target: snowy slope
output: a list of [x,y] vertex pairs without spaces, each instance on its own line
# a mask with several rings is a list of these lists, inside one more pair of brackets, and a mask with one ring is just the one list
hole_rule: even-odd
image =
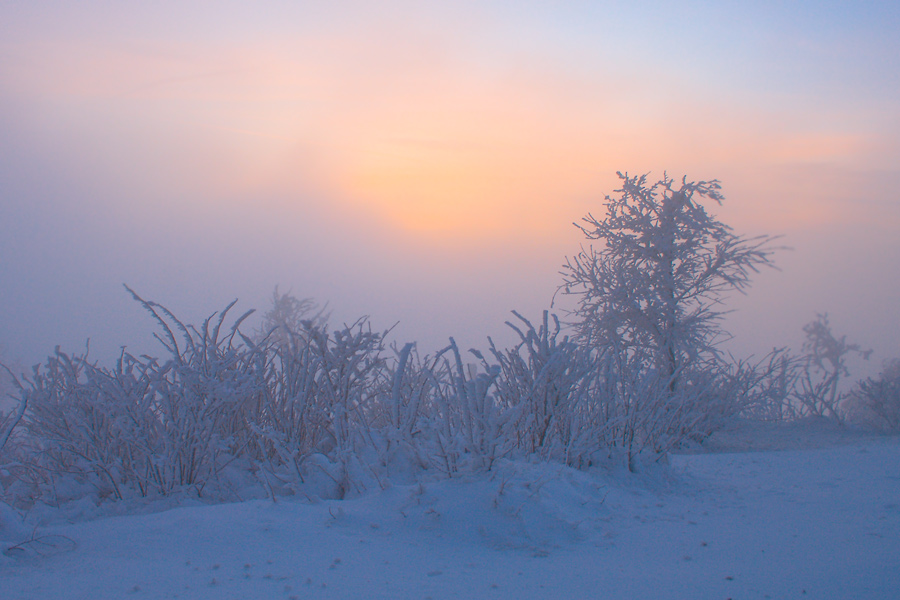
[[[310,503],[297,500],[255,501],[223,505],[186,507],[146,514],[62,522],[73,511],[61,512],[36,530],[37,539],[0,555],[0,596],[1,600],[155,598],[434,598],[742,598],[900,598],[900,439],[811,435],[798,429],[777,434],[754,432],[757,443],[730,437],[731,447],[792,447],[801,438],[816,448],[733,452],[720,440],[717,452],[673,456],[670,465],[638,475],[597,471],[582,473],[557,466],[505,463],[488,477],[400,486],[353,500]],[[7,510],[0,533],[5,548],[28,537],[29,531]]]

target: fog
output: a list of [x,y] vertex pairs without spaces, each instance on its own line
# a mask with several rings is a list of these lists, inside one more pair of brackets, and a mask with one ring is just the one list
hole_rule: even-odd
[[[726,202],[710,209],[739,233],[782,235],[776,270],[761,272],[747,295],[730,298],[727,347],[739,357],[802,343],[802,325],[827,311],[835,331],[875,352],[869,364],[852,365],[857,375],[877,372],[882,360],[900,356],[900,110],[899,13],[891,2],[850,10],[839,4],[801,3],[730,9],[695,2],[679,12],[617,5],[565,8],[495,3],[439,8],[399,4],[378,10],[348,3],[315,9],[291,3],[267,8],[173,4],[138,8],[96,3],[0,6],[0,347],[5,361],[28,368],[57,347],[79,352],[90,338],[91,356],[108,363],[125,344],[132,351],[154,353],[153,322],[122,286],[163,304],[194,324],[238,297],[240,309],[265,309],[274,287],[327,304],[336,323],[368,315],[398,343],[415,340],[431,351],[453,336],[465,346],[484,346],[486,335],[509,341],[504,322],[513,308],[534,319],[553,302],[565,257],[577,253],[584,239],[571,223],[603,210],[602,199],[616,188],[616,170],[721,180]],[[555,310],[563,311],[572,299],[557,298]]]

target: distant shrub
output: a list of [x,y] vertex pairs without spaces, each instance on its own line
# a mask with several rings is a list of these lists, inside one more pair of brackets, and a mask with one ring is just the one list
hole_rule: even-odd
[[872,350],[862,350],[859,344],[847,342],[846,336],[836,336],[832,332],[827,314],[818,314],[816,319],[803,327],[806,338],[804,345],[805,357],[806,362],[799,380],[799,389],[796,394],[800,416],[810,416],[827,417],[842,423],[845,419],[844,405],[846,400],[845,393],[841,391],[840,382],[850,374],[847,364],[849,356],[858,355],[867,361]]
[[890,432],[900,432],[900,359],[894,359],[885,363],[882,373],[876,378],[868,378],[858,383],[848,401],[850,414],[856,420]]

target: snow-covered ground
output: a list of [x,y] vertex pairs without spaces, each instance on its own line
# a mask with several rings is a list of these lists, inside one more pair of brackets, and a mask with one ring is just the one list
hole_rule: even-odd
[[[98,518],[96,508],[71,506],[56,513],[43,513],[34,540],[0,554],[0,599],[114,599],[467,598],[744,599],[767,598],[900,599],[900,439],[861,435],[810,425],[782,427],[747,427],[718,435],[703,451],[673,456],[669,464],[636,475],[604,471],[580,472],[548,464],[505,463],[488,476],[393,487],[352,500],[316,502],[288,499],[190,507]],[[5,548],[29,538],[33,531],[8,509],[0,513],[0,540]]]

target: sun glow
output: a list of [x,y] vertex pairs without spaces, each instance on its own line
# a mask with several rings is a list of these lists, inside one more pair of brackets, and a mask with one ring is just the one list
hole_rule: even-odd
[[[232,46],[183,40],[124,42],[37,40],[14,48],[21,59],[0,70],[6,86],[31,102],[24,111],[52,137],[104,153],[74,157],[78,170],[108,178],[110,173],[129,173],[157,198],[177,197],[199,203],[256,202],[268,197],[363,208],[389,226],[424,243],[455,238],[488,240],[542,234],[553,219],[566,224],[584,215],[585,199],[601,200],[615,182],[614,171],[667,171],[676,176],[723,179],[728,197],[755,196],[745,212],[748,218],[784,226],[834,221],[845,217],[835,196],[835,167],[863,164],[877,145],[862,134],[838,134],[773,119],[771,109],[697,100],[688,84],[666,81],[668,104],[662,102],[654,85],[615,66],[590,71],[517,55],[486,68],[450,52],[442,40],[419,35],[367,45],[347,33],[342,36],[308,35],[301,41],[264,41],[250,38]],[[744,181],[748,168],[769,174],[755,187]],[[736,164],[747,168],[730,182],[727,176]],[[852,190],[853,182],[837,181],[841,194]]]

